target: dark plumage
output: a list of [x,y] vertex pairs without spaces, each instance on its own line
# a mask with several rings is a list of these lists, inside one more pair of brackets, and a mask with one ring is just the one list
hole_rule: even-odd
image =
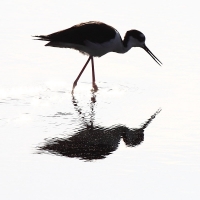
[[35,36],[38,40],[48,41],[48,43],[44,46],[48,46],[64,48],[71,48],[80,51],[81,53],[89,55],[89,58],[75,81],[74,81],[72,93],[78,81],[83,72],[90,60],[91,60],[92,64],[92,80],[94,91],[98,90],[95,80],[94,64],[93,57],[100,57],[110,52],[123,53],[127,52],[133,47],[141,47],[160,65],[162,64],[156,57],[147,47],[145,44],[145,37],[143,33],[137,30],[129,30],[125,35],[124,40],[122,40],[120,35],[118,31],[113,27],[101,22],[93,21],[84,23],[78,24],[67,29],[47,35],[43,35]]
[[[116,30],[112,27],[100,22],[96,22],[92,21],[93,22],[88,22],[75,25],[70,28],[53,33],[46,36],[40,35],[42,36],[35,36],[41,39],[42,40],[53,42],[58,42],[71,43],[80,45],[84,45],[84,41],[88,40],[88,37],[90,41],[94,43],[102,43],[109,40],[114,38],[116,33]],[[47,46],[50,46],[48,42]]]

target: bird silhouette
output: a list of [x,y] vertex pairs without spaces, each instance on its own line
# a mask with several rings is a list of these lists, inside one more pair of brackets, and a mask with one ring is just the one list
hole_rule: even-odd
[[127,31],[125,35],[123,41],[119,33],[116,29],[111,26],[101,22],[95,21],[89,21],[91,22],[81,23],[64,30],[59,31],[48,35],[43,35],[35,36],[38,40],[49,41],[45,46],[57,47],[64,48],[69,48],[77,50],[82,53],[88,55],[89,57],[79,74],[73,83],[72,92],[73,93],[78,81],[90,60],[92,65],[92,82],[93,90],[96,91],[98,90],[95,80],[95,76],[94,63],[93,57],[100,57],[110,52],[122,53],[126,53],[128,51],[133,47],[138,47],[142,48],[160,65],[162,64],[160,60],[149,50],[145,44],[145,35],[141,32],[135,29]]

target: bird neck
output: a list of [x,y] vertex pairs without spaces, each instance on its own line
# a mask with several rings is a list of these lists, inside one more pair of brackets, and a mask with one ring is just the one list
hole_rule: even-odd
[[133,47],[130,45],[126,45],[125,46],[124,41],[122,41],[120,46],[117,48],[115,52],[120,53],[125,53],[131,49]]
[[114,49],[114,52],[121,53],[125,53],[131,49],[133,47],[130,45],[126,45],[125,41],[124,43],[125,39],[124,41],[120,38],[120,42],[117,43]]
[[125,36],[123,41],[119,33],[117,32],[116,31],[116,35],[113,41],[112,40],[113,44],[113,51],[119,53],[125,53],[131,49],[134,45],[130,42],[129,38],[126,33],[126,35]]
[[127,48],[128,50],[132,48],[133,47],[144,47],[144,41],[140,41],[137,39],[131,36],[128,36],[130,35],[126,33],[125,38],[124,36],[123,44],[126,50]]
[[142,42],[135,38],[131,36],[130,37],[129,31],[128,31],[125,36],[123,41],[122,42],[123,46],[122,51],[126,52],[128,51],[133,47],[142,47],[144,46],[144,42]]

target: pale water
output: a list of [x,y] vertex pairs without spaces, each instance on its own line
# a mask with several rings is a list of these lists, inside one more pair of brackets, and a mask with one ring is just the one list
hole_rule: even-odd
[[[1,10],[0,65],[0,157],[1,161],[0,170],[0,199],[10,199],[114,199],[199,199],[200,175],[200,133],[199,122],[200,118],[199,53],[199,18],[198,5],[191,1],[164,2],[128,1],[119,2],[111,1],[89,1],[84,3],[77,1],[69,2],[61,1],[35,1],[31,3],[24,1],[1,2]],[[91,92],[91,66],[89,65],[78,83],[73,96],[71,95],[72,83],[88,58],[73,50],[44,47],[45,43],[32,40],[31,35],[48,34],[71,26],[77,23],[92,20],[99,20],[114,26],[123,36],[127,30],[135,28],[143,32],[147,37],[146,46],[164,63],[162,67],[158,66],[146,52],[136,47],[123,55],[111,53],[101,58],[94,58],[97,83],[99,90],[96,94]]]

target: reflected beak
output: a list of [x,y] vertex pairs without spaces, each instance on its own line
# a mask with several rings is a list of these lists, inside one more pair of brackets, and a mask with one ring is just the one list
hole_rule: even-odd
[[161,66],[162,64],[162,62],[149,50],[146,46],[145,44],[143,48],[156,62]]

